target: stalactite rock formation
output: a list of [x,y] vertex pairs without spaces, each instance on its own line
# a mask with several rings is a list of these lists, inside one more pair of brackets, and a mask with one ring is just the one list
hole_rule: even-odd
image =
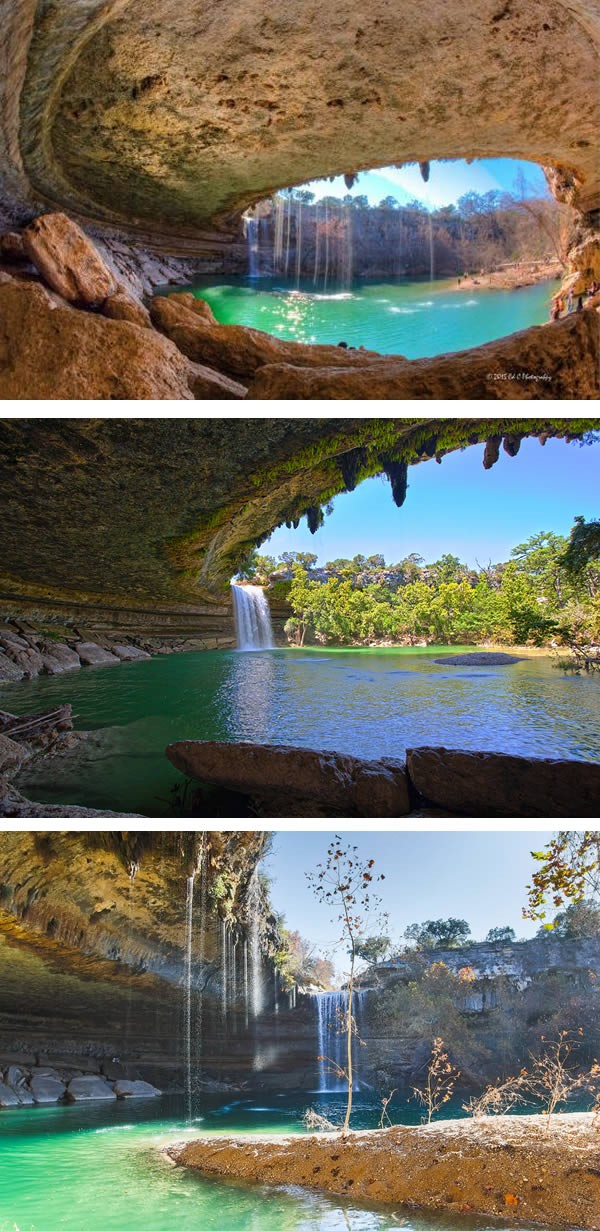
[[[595,418],[514,418],[514,410],[509,418],[407,418],[247,419],[243,418],[63,419],[0,419],[0,508],[2,540],[0,614],[22,619],[4,630],[14,649],[0,652],[4,678],[22,679],[24,672],[36,674],[52,648],[35,629],[50,618],[71,628],[65,634],[67,649],[91,642],[114,655],[113,647],[134,636],[146,652],[171,639],[180,649],[232,644],[233,630],[229,581],[250,549],[279,523],[297,520],[309,507],[318,507],[345,488],[343,458],[354,453],[351,486],[382,470],[382,457],[412,464],[426,464],[433,437],[437,457],[475,440],[482,444],[492,436],[582,436],[597,426]],[[127,331],[135,341],[141,362],[147,330],[125,322],[101,321],[102,327]],[[77,317],[75,310],[48,310],[48,317]],[[171,361],[171,343],[161,338],[161,356]],[[30,668],[17,658],[38,653]],[[410,520],[410,488],[402,515]],[[102,526],[102,552],[97,551],[98,527]],[[48,509],[52,510],[52,533],[48,533]]]

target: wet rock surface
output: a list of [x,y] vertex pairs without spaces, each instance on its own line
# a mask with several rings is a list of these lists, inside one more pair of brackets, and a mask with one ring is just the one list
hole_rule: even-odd
[[450,666],[509,665],[520,661],[524,661],[523,657],[500,652],[475,651],[457,655],[446,655],[432,661],[439,665]]

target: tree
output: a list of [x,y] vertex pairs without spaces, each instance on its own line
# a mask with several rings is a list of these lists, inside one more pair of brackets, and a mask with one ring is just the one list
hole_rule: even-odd
[[281,554],[279,559],[281,563],[290,568],[297,565],[309,571],[317,562],[317,555],[309,552],[286,551]]
[[591,938],[600,936],[600,905],[596,905],[592,902],[583,899],[571,903],[567,908],[556,914],[552,923],[542,927],[539,934],[544,934],[550,931],[551,935],[566,939],[578,939]]
[[389,950],[391,943],[390,936],[372,936],[358,942],[355,947],[356,956],[372,964],[375,964],[384,958]]
[[417,947],[426,949],[435,948],[457,948],[466,943],[471,931],[469,925],[465,920],[451,917],[447,919],[429,920],[421,924],[413,924],[406,928],[404,935],[407,939],[415,941]]
[[495,927],[489,930],[486,937],[486,942],[494,944],[510,944],[515,942],[516,938],[516,934],[513,928],[508,926],[502,927]]
[[457,1079],[460,1075],[459,1070],[451,1063],[442,1038],[437,1036],[433,1042],[431,1055],[426,1072],[426,1080],[423,1087],[413,1087],[413,1096],[424,1106],[426,1113],[426,1122],[430,1124],[433,1117],[452,1096]]
[[511,552],[511,557],[515,560],[517,571],[524,574],[531,579],[538,596],[542,596],[558,604],[562,603],[565,579],[563,570],[562,561],[567,544],[566,539],[551,532],[541,532],[531,536],[526,542],[518,545]]
[[544,919],[547,899],[551,896],[554,907],[561,907],[566,903],[578,901],[590,893],[592,897],[600,896],[600,831],[559,831],[541,852],[532,852],[533,857],[541,866],[533,875],[531,884],[527,886],[528,892],[528,906],[523,912],[525,918]]
[[367,915],[374,909],[378,909],[381,901],[373,895],[372,885],[385,879],[384,874],[374,875],[374,860],[360,860],[357,847],[352,845],[344,846],[339,835],[335,835],[333,841],[329,844],[325,863],[317,865],[316,873],[307,874],[307,879],[318,902],[333,910],[335,919],[341,926],[340,942],[347,945],[350,957],[350,968],[347,984],[347,1005],[340,1027],[346,1038],[346,1069],[337,1072],[347,1083],[347,1103],[342,1135],[348,1136],[352,1108],[353,1088],[353,1065],[352,1042],[357,1029],[353,1013],[353,998],[355,978],[356,948],[363,938]]

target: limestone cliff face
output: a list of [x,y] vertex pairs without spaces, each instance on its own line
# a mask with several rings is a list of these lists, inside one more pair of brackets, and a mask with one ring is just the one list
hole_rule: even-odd
[[[500,433],[514,452],[522,435],[580,435],[595,426],[595,419],[422,419],[417,416],[403,419],[248,419],[44,420],[6,419],[0,422],[0,510],[3,528],[0,612],[62,619],[83,628],[113,627],[135,632],[204,630],[213,636],[220,622],[231,632],[231,610],[227,582],[248,550],[282,521],[293,521],[333,495],[390,466],[415,464]],[[405,512],[410,518],[410,491]]]

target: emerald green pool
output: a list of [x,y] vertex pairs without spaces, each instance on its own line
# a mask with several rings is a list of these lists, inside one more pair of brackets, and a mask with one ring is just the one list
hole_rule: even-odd
[[413,649],[281,650],[254,652],[201,652],[167,656],[110,667],[87,668],[60,676],[46,677],[0,688],[0,708],[21,714],[71,702],[76,727],[94,733],[70,758],[47,760],[29,770],[21,788],[36,799],[168,817],[171,786],[183,780],[164,758],[164,747],[179,739],[245,740],[338,750],[364,757],[402,756],[407,747],[439,743],[451,747],[600,761],[600,688],[593,677],[566,677],[545,657],[533,657],[507,667],[445,667],[434,660],[469,646]]
[[458,290],[456,280],[414,281],[402,279],[354,284],[351,290],[317,291],[310,282],[290,283],[280,278],[243,279],[217,284],[213,281],[194,288],[194,293],[207,300],[220,323],[252,326],[285,339],[308,343],[336,343],[344,341],[353,346],[414,359],[470,348],[548,320],[548,307],[556,282],[546,282],[516,290]]
[[276,1099],[269,1104],[248,1100],[228,1104],[212,1099],[195,1106],[191,1123],[182,1117],[177,1098],[165,1097],[154,1101],[120,1102],[108,1109],[102,1106],[45,1108],[0,1112],[0,1231],[391,1231],[401,1225],[408,1231],[511,1231],[515,1222],[482,1217],[442,1215],[362,1205],[293,1188],[275,1190],[204,1180],[171,1165],[161,1154],[161,1147],[206,1132],[229,1133],[302,1131],[298,1118],[304,1108],[287,1097],[278,1109]]

